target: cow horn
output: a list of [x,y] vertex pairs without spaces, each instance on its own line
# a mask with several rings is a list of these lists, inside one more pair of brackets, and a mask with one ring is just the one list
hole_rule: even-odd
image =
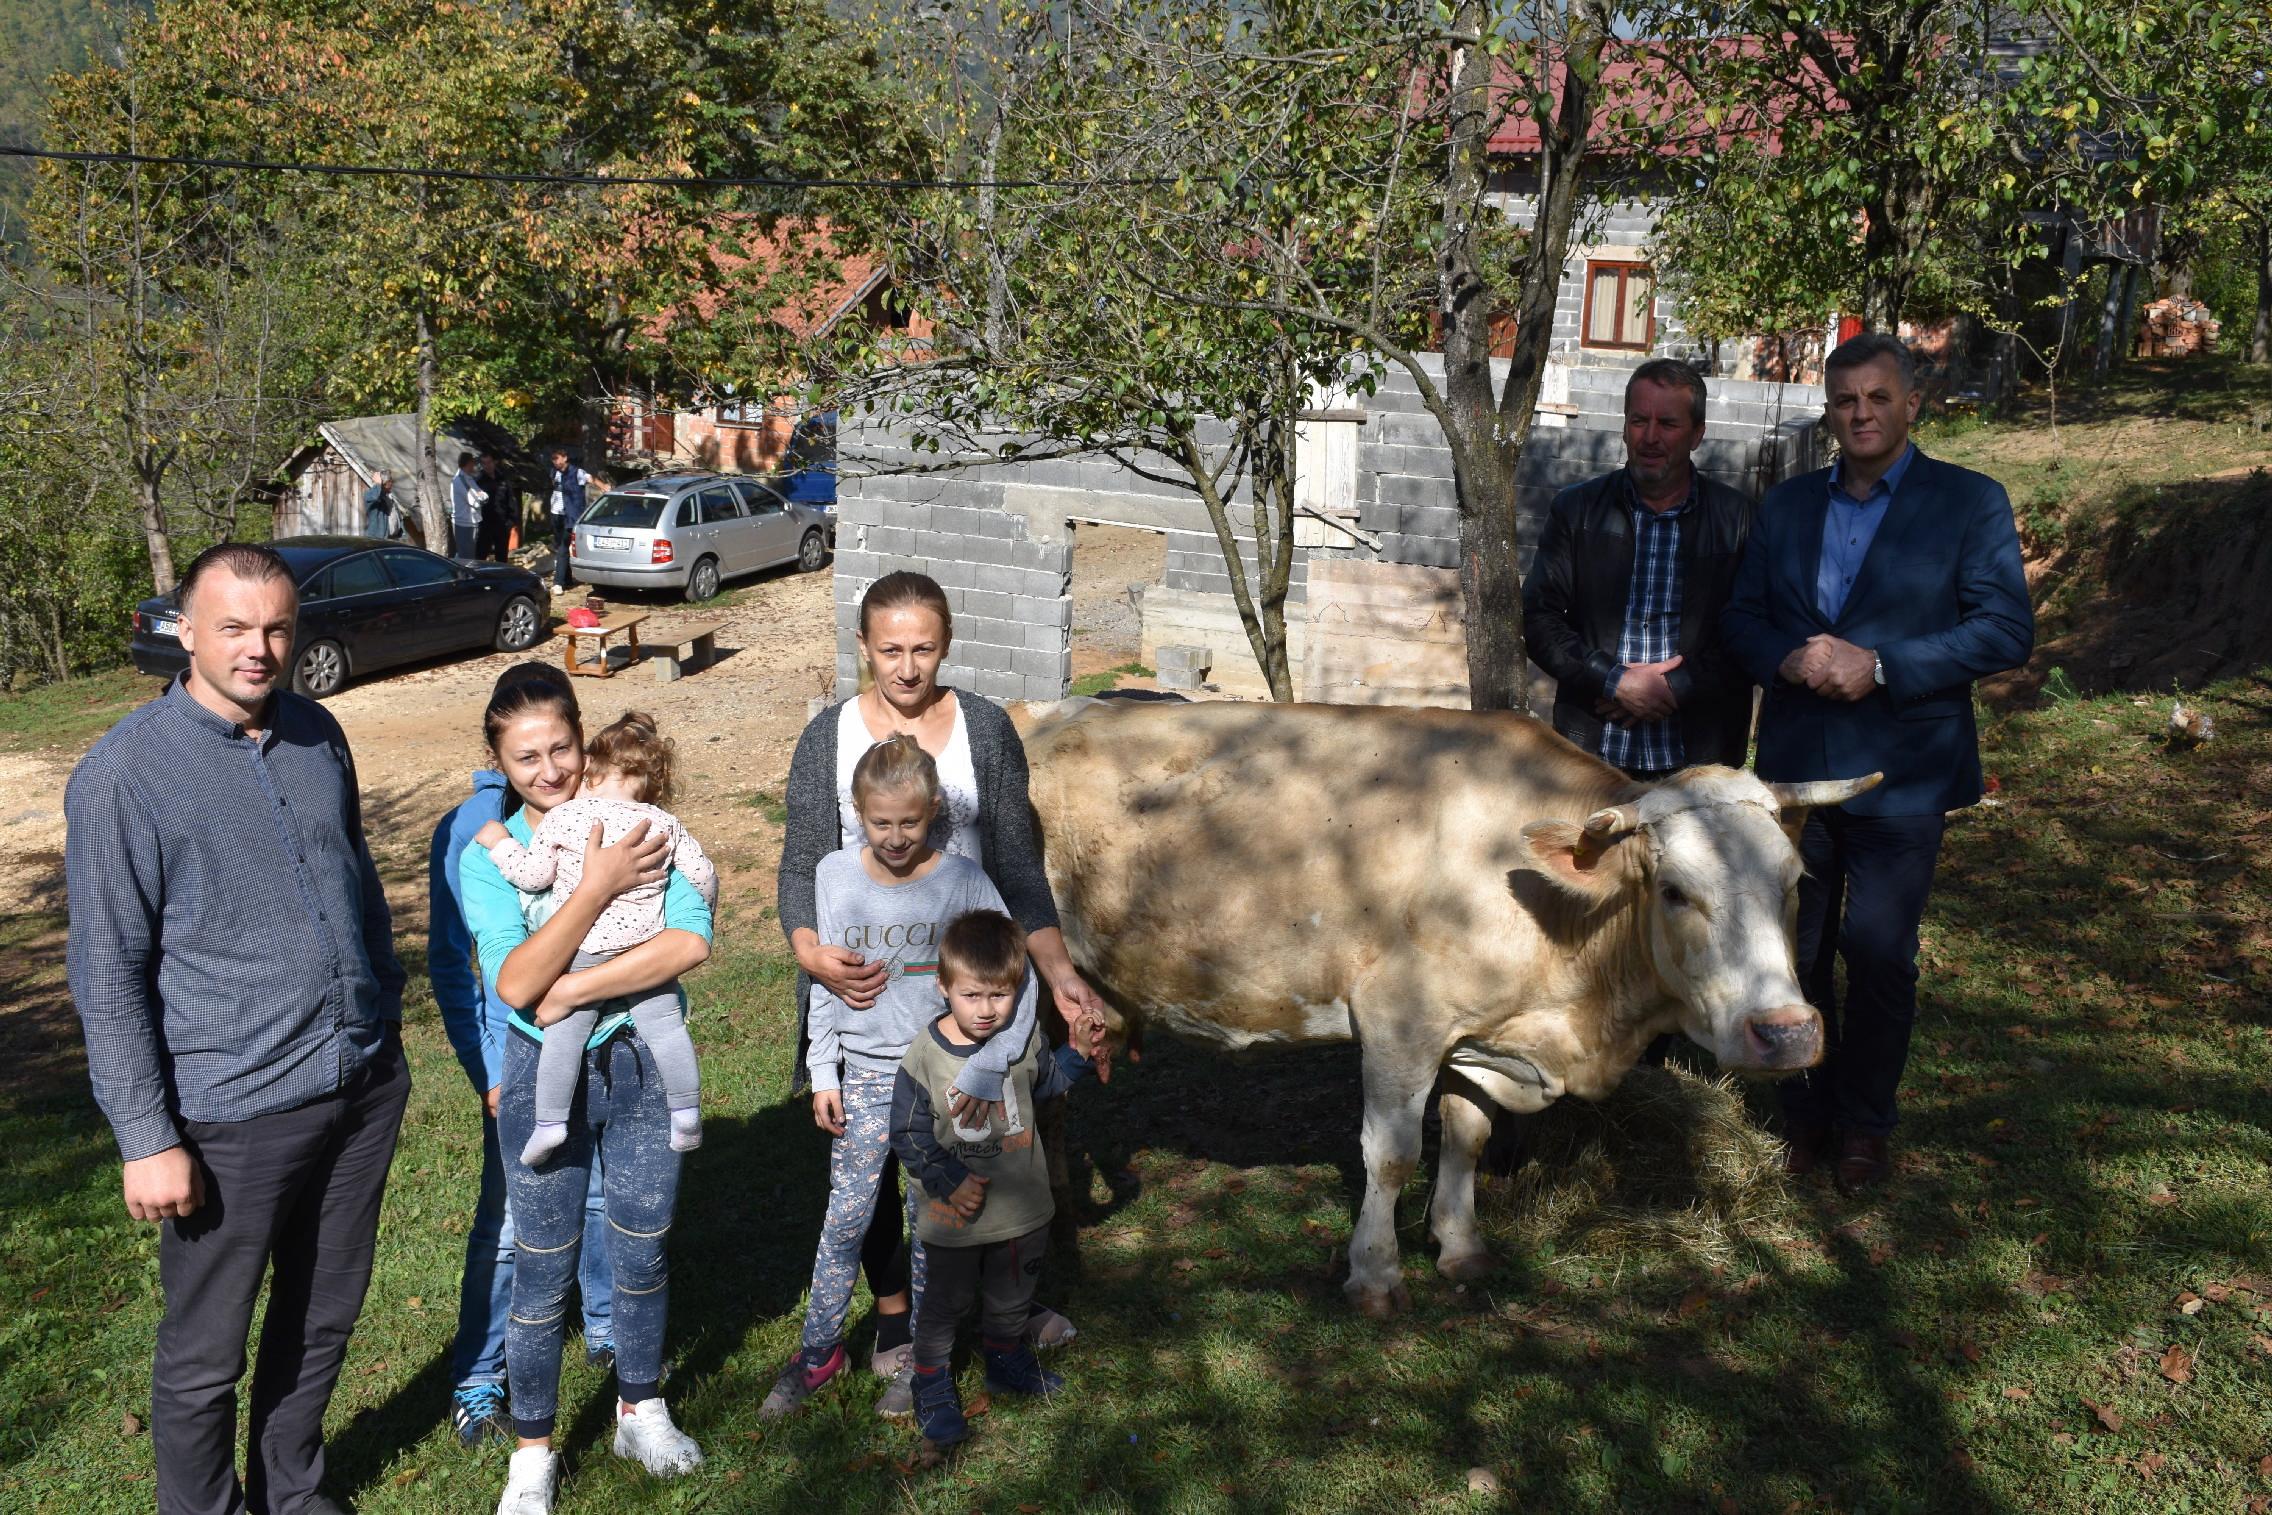
[[1641,822],[1637,807],[1630,805],[1604,807],[1589,815],[1583,824],[1583,832],[1589,840],[1597,843],[1604,842],[1637,830]]
[[1795,783],[1769,782],[1767,786],[1781,809],[1808,808],[1841,804],[1877,786],[1884,778],[1883,772],[1874,772],[1859,778],[1812,781]]

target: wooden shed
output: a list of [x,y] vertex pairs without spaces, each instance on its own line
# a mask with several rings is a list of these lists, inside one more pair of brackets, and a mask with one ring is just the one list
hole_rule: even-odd
[[[407,529],[415,539],[413,472],[417,453],[415,415],[404,414],[345,419],[319,424],[318,439],[293,455],[286,465],[286,483],[277,498],[272,525],[273,537],[325,534],[361,534],[364,524],[362,496],[379,472],[391,473]],[[507,431],[479,419],[462,419],[448,423],[433,437],[434,481],[445,490],[460,452],[493,453],[526,492],[535,490],[545,477],[542,467]]]

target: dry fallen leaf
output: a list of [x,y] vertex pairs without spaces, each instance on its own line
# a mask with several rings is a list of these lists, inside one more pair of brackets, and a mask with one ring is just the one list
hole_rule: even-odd
[[2007,1399],[2017,1401],[2026,1401],[2032,1399],[2032,1392],[2023,1386],[2008,1386],[2002,1390],[2002,1396]]
[[2081,1403],[2092,1412],[2100,1428],[2109,1433],[2118,1433],[2123,1429],[2124,1420],[2112,1407],[2082,1397]]
[[143,1428],[143,1424],[140,1418],[130,1410],[122,1415],[120,1428],[123,1435],[132,1436],[140,1434]]
[[2135,1460],[2134,1465],[2144,1479],[2150,1482],[2166,1463],[2166,1459],[2159,1453],[2148,1451]]
[[2172,1383],[2181,1385],[2189,1382],[2193,1375],[2194,1356],[2181,1344],[2172,1344],[2160,1358],[2160,1371],[2163,1377]]

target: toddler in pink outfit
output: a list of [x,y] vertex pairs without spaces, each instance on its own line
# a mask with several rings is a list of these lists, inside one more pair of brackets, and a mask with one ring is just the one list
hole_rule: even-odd
[[[681,822],[660,805],[670,794],[671,743],[659,735],[651,716],[631,712],[592,738],[580,793],[545,815],[525,847],[499,822],[489,822],[476,836],[504,877],[524,892],[545,896],[530,913],[543,920],[580,884],[587,842],[594,823],[603,827],[603,845],[613,845],[642,821],[669,844],[671,865],[714,906],[717,889],[716,869]],[[658,1067],[671,1109],[671,1148],[684,1152],[700,1145],[698,1057],[685,1027],[680,991],[675,979],[637,997],[629,1009]],[[534,1127],[521,1161],[534,1168],[562,1144],[587,1041],[602,1007],[580,1008],[545,1027],[536,1073]],[[638,886],[611,901],[580,943],[573,969],[589,968],[657,936],[665,927],[666,878]]]

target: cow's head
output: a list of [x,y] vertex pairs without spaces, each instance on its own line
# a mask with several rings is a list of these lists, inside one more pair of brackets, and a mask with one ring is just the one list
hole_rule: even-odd
[[1600,907],[1630,904],[1649,968],[1679,1008],[1682,1031],[1713,1052],[1724,1068],[1781,1075],[1812,1066],[1823,1057],[1822,1019],[1802,996],[1794,966],[1794,933],[1801,860],[1784,825],[1786,813],[1847,800],[1873,787],[1881,777],[1774,786],[1736,769],[1705,767],[1684,771],[1629,800],[1576,821],[1539,821],[1523,827],[1526,854],[1519,863],[1573,897]]

